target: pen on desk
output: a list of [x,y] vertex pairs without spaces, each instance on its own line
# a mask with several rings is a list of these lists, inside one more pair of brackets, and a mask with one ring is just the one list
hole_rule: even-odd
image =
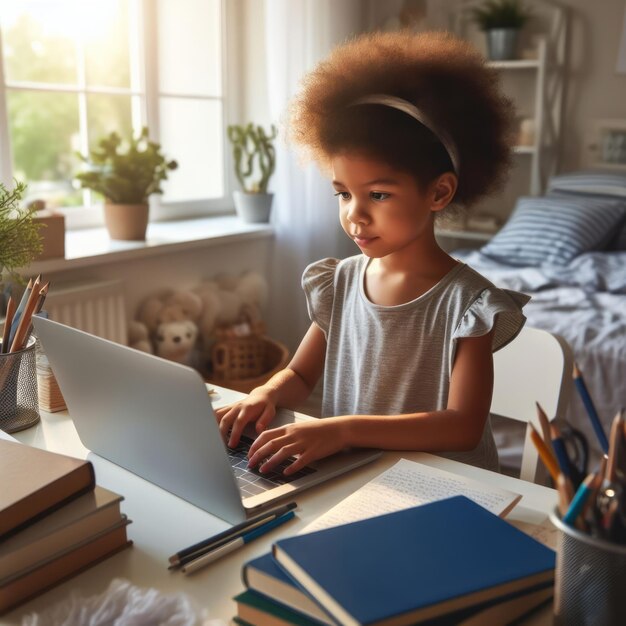
[[0,353],[4,353],[8,352],[8,347],[10,332],[10,330],[16,307],[15,306],[15,301],[9,296],[5,317],[2,338],[2,344],[0,347]]
[[234,551],[244,545],[253,541],[280,525],[288,521],[294,517],[294,512],[290,511],[245,534],[201,556],[182,567],[183,573],[190,574]]
[[535,446],[542,461],[548,470],[555,484],[557,483],[559,473],[559,468],[556,460],[553,454],[549,449],[533,425],[529,421],[529,425],[531,430],[531,439]]
[[607,438],[592,400],[587,388],[582,374],[575,363],[573,369],[573,380],[592,424],[597,438],[604,453],[608,452],[609,446]]
[[265,511],[220,533],[186,548],[169,557],[170,564],[169,569],[173,569],[179,567],[203,554],[228,542],[259,526],[272,520],[296,508],[298,505],[293,501]]

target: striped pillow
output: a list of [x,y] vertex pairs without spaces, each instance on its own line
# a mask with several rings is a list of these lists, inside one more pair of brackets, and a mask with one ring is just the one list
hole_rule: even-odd
[[567,196],[558,197],[523,197],[518,200],[516,207],[507,223],[481,250],[484,255],[507,264],[517,266],[535,266],[546,265],[565,266],[575,257],[584,252],[600,249],[614,234],[614,227],[626,216],[626,206],[622,201],[614,199]]
[[626,174],[622,174],[613,172],[593,171],[579,171],[551,177],[548,182],[548,192],[561,191],[572,193],[626,198]]
[[[611,172],[587,171],[579,171],[552,177],[548,183],[548,195],[569,194],[608,198],[622,198],[626,207],[626,174]],[[617,229],[615,236],[608,242],[607,249],[626,251],[626,217]]]

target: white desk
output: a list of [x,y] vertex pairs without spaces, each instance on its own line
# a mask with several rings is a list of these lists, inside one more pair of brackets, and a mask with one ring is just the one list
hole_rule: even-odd
[[[241,567],[244,562],[267,551],[276,538],[292,535],[402,457],[465,475],[522,494],[523,498],[510,514],[509,518],[540,524],[557,502],[556,492],[548,488],[427,454],[409,452],[389,453],[364,467],[306,491],[297,497],[297,519],[269,533],[266,537],[250,544],[189,577],[167,570],[168,557],[175,552],[226,528],[226,523],[178,498],[108,463],[95,463],[97,483],[123,495],[122,509],[132,521],[127,532],[134,546],[104,561],[72,579],[27,603],[0,619],[0,624],[13,625],[20,623],[22,615],[28,612],[39,611],[64,598],[73,590],[84,596],[102,592],[113,578],[126,578],[141,587],[154,587],[164,592],[184,591],[192,598],[197,609],[208,609],[211,617],[222,618],[227,624],[236,612],[232,597],[244,589],[241,579]],[[41,423],[14,436],[23,443],[78,457],[84,457],[89,453],[81,443],[67,412],[50,414],[42,412]],[[215,405],[229,402],[242,394],[218,388],[218,394],[213,396]],[[540,621],[548,624],[549,610]]]

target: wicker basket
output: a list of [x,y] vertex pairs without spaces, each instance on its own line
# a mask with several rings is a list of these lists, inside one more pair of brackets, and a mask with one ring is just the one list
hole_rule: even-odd
[[215,343],[212,350],[212,356],[213,370],[209,382],[228,388],[247,393],[268,380],[277,372],[287,365],[289,358],[289,351],[284,345],[264,335],[252,334],[247,336],[224,338]]

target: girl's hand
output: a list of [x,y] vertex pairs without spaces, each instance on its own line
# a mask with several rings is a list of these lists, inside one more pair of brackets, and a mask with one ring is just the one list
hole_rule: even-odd
[[284,471],[285,476],[292,474],[313,461],[331,455],[345,448],[343,419],[336,417],[300,422],[265,431],[257,438],[250,448],[248,466],[255,467],[258,463],[260,472],[268,472],[290,457],[298,457]]
[[270,393],[262,388],[256,388],[245,398],[232,404],[220,408],[215,411],[221,435],[229,447],[233,448],[237,446],[244,429],[248,423],[256,421],[256,430],[258,434],[264,430],[274,417],[276,413],[276,406]]

